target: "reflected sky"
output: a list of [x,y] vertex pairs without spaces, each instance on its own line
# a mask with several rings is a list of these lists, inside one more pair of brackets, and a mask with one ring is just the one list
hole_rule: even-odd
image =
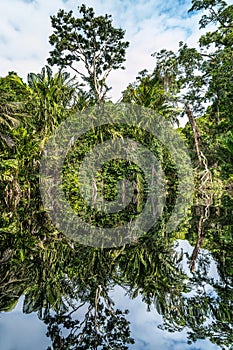
[[[195,272],[190,271],[190,261],[194,247],[188,240],[177,239],[172,241],[171,245],[182,259],[177,259],[179,267],[185,274],[183,282],[190,288],[178,288],[179,296],[184,299],[181,303],[176,293],[169,295],[171,283],[167,287],[164,298],[167,309],[163,311],[164,319],[158,308],[156,296],[157,287],[153,291],[151,298],[151,303],[149,312],[145,298],[145,288],[146,277],[137,286],[131,267],[125,278],[115,280],[122,284],[113,286],[112,277],[109,273],[107,287],[108,295],[114,303],[114,310],[122,310],[123,317],[130,323],[130,335],[136,342],[132,345],[128,345],[128,349],[139,350],[214,350],[227,349],[222,342],[222,347],[213,344],[207,339],[199,339],[191,344],[187,344],[187,337],[190,332],[197,332],[197,337],[203,334],[207,337],[209,328],[211,330],[210,335],[216,332],[220,340],[224,339],[224,328],[229,322],[229,330],[226,329],[226,335],[231,332],[230,317],[226,316],[220,317],[217,312],[225,312],[230,315],[230,294],[225,294],[224,273],[221,273],[214,251],[200,248],[195,264]],[[48,346],[52,347],[51,339],[46,336],[48,324],[39,319],[37,312],[23,313],[24,296],[21,296],[15,308],[9,312],[0,312],[0,350],[47,350]],[[186,323],[190,328],[186,326],[182,331],[170,332],[160,328],[172,313],[170,309],[173,305],[181,310],[185,319],[180,321],[181,329]],[[87,292],[87,299],[83,298],[86,302],[83,307],[72,313],[73,320],[84,320],[89,307],[89,296]],[[153,265],[153,258],[160,267],[162,262],[167,260],[156,260],[159,245],[156,246],[147,269]],[[189,305],[193,308],[192,320],[197,316],[197,322],[194,327],[190,326]],[[203,309],[203,321],[198,320],[198,316],[195,312],[195,307]],[[75,280],[78,268],[70,281],[72,286],[76,286],[79,282]],[[132,299],[133,292],[139,287],[139,295]],[[216,329],[212,328],[215,321],[221,320]],[[30,310],[37,309],[33,304],[24,309]],[[33,284],[25,287],[26,292],[31,291]],[[201,333],[198,326],[208,327]],[[103,266],[103,270],[108,275],[108,266]],[[61,328],[66,337],[70,332]],[[72,308],[68,312],[80,304],[79,299]],[[84,282],[88,284],[89,271]],[[130,258],[139,252],[135,249]],[[177,319],[171,317],[170,321],[175,323]],[[161,280],[166,272],[162,269]],[[163,288],[166,284],[161,283],[161,295]],[[16,288],[13,295],[19,295]],[[129,310],[129,314],[124,314],[125,309]],[[46,270],[45,281],[49,277]],[[55,280],[51,279],[51,288]],[[82,255],[82,263],[86,255]],[[71,344],[70,349],[76,349]],[[95,288],[93,287],[94,295],[96,295]],[[145,269],[143,275],[147,277]],[[206,309],[202,301],[207,304]],[[120,350],[120,346],[113,349]],[[211,308],[215,309],[212,314]],[[98,350],[103,348],[99,345]],[[155,285],[160,288],[160,284]],[[100,300],[100,304],[105,301]],[[94,274],[97,270],[93,269]],[[75,297],[79,294],[74,293]],[[29,296],[33,299],[34,295]],[[60,266],[58,262],[57,268]]]
[[42,321],[39,320],[37,314],[34,312],[30,314],[23,314],[22,309],[24,297],[21,297],[15,309],[11,312],[2,312],[0,318],[0,350],[40,350],[45,349],[50,345],[50,340],[46,336],[46,330],[47,328]]
[[[162,316],[158,314],[153,305],[150,311],[147,311],[147,306],[142,301],[140,295],[132,300],[126,295],[126,291],[121,286],[115,286],[110,292],[110,297],[115,301],[115,306],[121,309],[128,309],[129,311],[127,318],[131,323],[131,335],[135,340],[135,344],[129,345],[129,349],[140,350],[219,350],[218,346],[212,344],[207,340],[199,340],[194,344],[191,345],[187,344],[186,335],[186,331],[171,333],[158,329],[157,325],[162,324]],[[50,345],[50,341],[46,336],[47,327],[39,320],[36,313],[26,314],[22,314],[23,297],[21,297],[15,309],[10,313],[2,312],[0,320],[0,350],[45,350]],[[83,317],[83,310],[80,310],[75,316]]]
[[131,323],[132,336],[135,340],[135,344],[129,346],[129,349],[142,350],[207,350],[216,350],[220,348],[212,344],[207,340],[204,341],[198,340],[195,345],[187,345],[186,332],[180,332],[170,333],[166,331],[158,329],[157,326],[162,323],[162,317],[152,306],[150,312],[147,311],[147,306],[142,301],[140,296],[139,296],[133,300],[129,300],[124,291],[121,287],[118,286],[112,291],[111,296],[115,302],[117,307],[126,308],[130,310],[128,318]]

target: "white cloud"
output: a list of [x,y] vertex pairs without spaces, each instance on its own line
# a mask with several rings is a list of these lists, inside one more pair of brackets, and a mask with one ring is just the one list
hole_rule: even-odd
[[163,323],[162,316],[158,314],[152,304],[150,312],[148,312],[145,303],[143,303],[140,296],[132,300],[130,300],[128,296],[125,295],[125,292],[120,286],[115,287],[110,296],[115,301],[115,307],[119,307],[121,310],[128,309],[129,311],[127,318],[131,323],[131,335],[135,340],[135,344],[129,347],[129,349],[140,350],[142,349],[147,350],[156,350],[160,349],[173,350],[192,350],[217,350],[218,346],[213,344],[207,339],[203,340],[199,340],[191,346],[187,344],[187,329],[180,332],[169,333],[168,331],[162,331],[157,327]]
[[138,72],[144,68],[153,69],[155,61],[151,56],[153,52],[164,48],[177,50],[179,41],[188,41],[191,45],[195,45],[200,34],[198,27],[198,19],[199,15],[187,16],[187,11],[191,5],[191,0],[175,0],[158,1],[150,0],[146,1],[142,0],[133,1],[129,0],[122,1],[118,0],[80,0],[77,4],[77,0],[69,0],[65,1],[59,0],[11,0],[0,2],[0,76],[4,76],[11,70],[17,71],[19,75],[25,77],[30,71],[39,72],[46,63],[51,48],[48,42],[48,38],[52,31],[49,16],[56,14],[59,8],[63,8],[67,10],[73,9],[77,14],[77,6],[83,2],[88,6],[93,6],[97,15],[108,13],[113,15],[113,24],[126,30],[126,39],[130,41],[130,47],[127,53],[126,70],[121,70],[112,73],[109,79],[109,84],[113,87],[111,94],[115,100],[120,97],[120,93],[128,84],[134,80]]

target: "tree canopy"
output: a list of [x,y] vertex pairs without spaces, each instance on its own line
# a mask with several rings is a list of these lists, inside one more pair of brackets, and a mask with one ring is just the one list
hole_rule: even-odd
[[[161,118],[166,118],[173,127],[184,114],[189,118],[186,126],[176,128],[175,133],[183,138],[191,158],[195,179],[193,204],[176,230],[167,233],[166,225],[173,211],[177,195],[178,182],[177,167],[168,148],[141,126],[115,124],[92,128],[73,143],[62,168],[62,187],[71,206],[77,215],[83,215],[87,221],[105,227],[118,226],[123,222],[134,220],[141,211],[150,189],[139,166],[133,162],[115,159],[104,164],[98,173],[93,193],[100,193],[110,202],[118,195],[117,191],[125,178],[133,184],[133,197],[129,207],[111,215],[103,215],[89,207],[80,194],[76,169],[91,149],[102,142],[127,137],[143,145],[154,154],[161,163],[166,188],[164,209],[157,223],[148,231],[129,245],[107,249],[83,246],[71,240],[54,226],[44,208],[40,192],[40,168],[41,156],[47,141],[62,122],[74,114],[101,102],[101,106],[113,106],[107,99],[108,90],[107,78],[111,71],[123,67],[128,42],[124,40],[125,30],[113,27],[111,15],[96,16],[93,9],[82,5],[79,9],[79,17],[63,10],[51,17],[53,33],[49,39],[52,46],[48,63],[39,73],[29,72],[26,83],[13,70],[6,76],[0,78],[0,311],[9,312],[13,310],[20,296],[24,296],[23,311],[26,315],[35,311],[47,327],[52,349],[105,349],[116,348],[127,349],[134,341],[128,311],[115,304],[109,295],[115,285],[125,289],[129,301],[139,296],[149,311],[152,307],[162,317],[160,328],[173,332],[187,331],[187,341],[191,343],[204,338],[223,349],[232,347],[232,313],[233,269],[232,265],[233,151],[232,109],[233,105],[233,6],[221,0],[193,0],[190,12],[202,11],[200,26],[207,31],[201,36],[197,48],[181,42],[177,53],[165,49],[153,54],[156,65],[151,73],[146,69],[138,73],[136,80],[128,85],[122,93],[122,102],[149,108]],[[189,243],[191,251],[179,248],[179,242]],[[210,274],[214,264],[218,279]],[[60,68],[57,73],[52,72],[53,64]],[[79,77],[71,77],[70,67]]]
[[125,52],[130,43],[123,40],[125,32],[121,28],[113,28],[111,15],[100,16],[96,16],[92,7],[87,8],[84,4],[79,7],[79,12],[82,17],[76,18],[73,14],[73,10],[67,13],[63,10],[59,10],[56,16],[51,16],[51,21],[54,32],[49,39],[50,44],[55,47],[50,53],[49,64],[53,65],[55,64],[62,68],[71,68],[88,84],[90,91],[99,102],[104,99],[109,88],[107,85],[106,80],[111,71],[120,68],[125,68],[121,65],[125,60]]

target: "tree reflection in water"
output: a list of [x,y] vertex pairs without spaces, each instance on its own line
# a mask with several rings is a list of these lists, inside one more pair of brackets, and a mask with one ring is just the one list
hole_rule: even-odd
[[[132,299],[140,295],[149,310],[154,306],[163,319],[160,328],[171,332],[187,330],[187,340],[190,344],[198,339],[208,339],[213,343],[224,349],[229,349],[233,342],[233,314],[232,307],[233,287],[232,278],[233,274],[232,257],[233,252],[232,233],[233,229],[232,214],[232,200],[224,196],[220,206],[210,206],[208,219],[203,220],[203,206],[195,207],[187,220],[170,238],[162,230],[152,231],[132,246],[110,249],[89,248],[68,242],[66,238],[52,231],[47,222],[40,221],[31,222],[29,231],[27,220],[19,225],[18,219],[1,218],[0,294],[0,310],[9,312],[13,310],[20,296],[25,295],[23,313],[37,312],[39,317],[47,326],[47,336],[51,338],[51,349],[127,349],[134,341],[126,310],[121,310],[115,307],[114,302],[109,296],[110,291],[116,284],[124,288],[128,296]],[[189,251],[184,250],[185,239],[193,248]],[[197,235],[202,236],[197,250]],[[177,242],[181,242],[181,248],[177,249]]]

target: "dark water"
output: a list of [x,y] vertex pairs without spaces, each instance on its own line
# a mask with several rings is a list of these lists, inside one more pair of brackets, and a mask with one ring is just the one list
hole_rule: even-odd
[[37,216],[37,222],[27,223],[28,227],[13,218],[5,217],[1,218],[0,293],[0,350],[84,349],[189,350],[202,350],[233,349],[233,259],[233,199],[228,195],[223,195],[213,204],[203,203],[193,208],[176,231],[168,235],[161,229],[145,236],[132,246],[116,249],[104,249],[83,247],[66,241],[65,237],[56,233],[41,233],[42,224]]

